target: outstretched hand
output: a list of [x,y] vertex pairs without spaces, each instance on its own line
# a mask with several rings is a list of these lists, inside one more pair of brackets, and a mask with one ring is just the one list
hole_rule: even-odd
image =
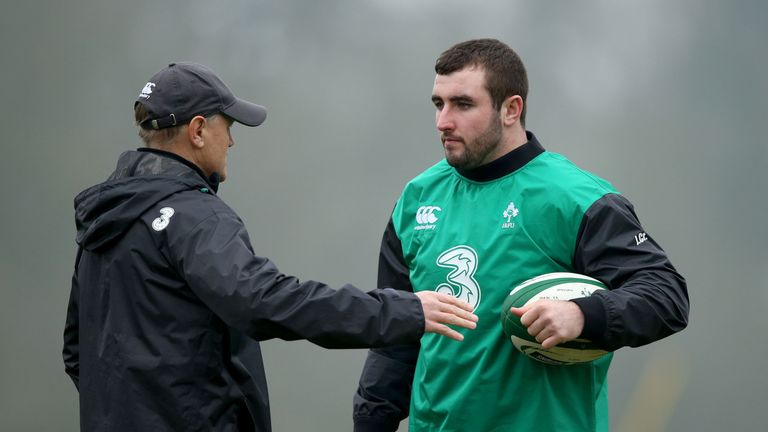
[[575,339],[580,335],[584,327],[584,316],[579,306],[570,301],[556,300],[537,300],[521,308],[511,307],[510,311],[521,319],[521,323],[527,328],[529,334],[546,349],[552,348],[558,344]]
[[459,341],[463,340],[463,335],[455,330],[447,326],[454,325],[470,329],[474,329],[479,318],[472,313],[473,307],[465,302],[448,295],[430,291],[422,291],[415,293],[421,302],[425,318],[425,332],[437,333]]

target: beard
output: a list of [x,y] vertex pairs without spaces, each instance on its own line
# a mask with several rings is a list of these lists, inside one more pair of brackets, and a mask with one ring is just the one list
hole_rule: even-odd
[[455,168],[460,169],[470,169],[475,168],[489,162],[488,157],[497,150],[501,142],[502,134],[502,128],[500,115],[497,115],[491,118],[488,127],[474,139],[469,141],[462,140],[463,148],[463,152],[450,152],[445,149],[445,156],[448,163]]

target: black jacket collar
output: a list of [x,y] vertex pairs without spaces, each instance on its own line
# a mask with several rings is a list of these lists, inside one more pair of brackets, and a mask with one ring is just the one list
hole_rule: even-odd
[[190,161],[174,153],[157,149],[145,147],[137,149],[137,151],[151,153],[155,154],[175,160],[187,166],[195,171],[209,186],[214,192],[218,191],[220,179],[218,173],[215,173],[208,178],[202,170],[202,169]]
[[526,131],[528,142],[495,160],[481,166],[467,170],[457,169],[458,173],[467,179],[480,182],[485,182],[497,179],[502,177],[517,170],[525,165],[540,154],[545,151],[532,132]]
[[75,218],[77,231],[76,242],[85,249],[93,251],[108,247],[123,236],[132,225],[150,209],[166,198],[183,191],[196,190],[205,194],[212,194],[213,185],[207,181],[198,168],[186,161],[170,153],[153,151],[127,151],[120,155],[115,169],[106,181],[93,186],[75,196]]

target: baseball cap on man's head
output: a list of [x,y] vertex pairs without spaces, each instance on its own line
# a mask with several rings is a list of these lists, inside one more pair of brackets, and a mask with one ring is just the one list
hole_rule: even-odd
[[262,106],[237,98],[212,70],[203,65],[187,62],[173,63],[156,73],[142,89],[133,106],[141,103],[150,116],[139,125],[144,129],[156,130],[185,124],[198,114],[205,117],[221,113],[246,126],[258,126],[266,119],[266,109]]

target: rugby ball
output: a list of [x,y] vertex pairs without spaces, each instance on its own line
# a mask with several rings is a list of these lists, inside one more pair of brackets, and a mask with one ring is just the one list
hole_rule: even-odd
[[520,318],[510,312],[510,307],[520,307],[540,299],[565,300],[589,296],[595,291],[608,288],[601,282],[588,276],[574,273],[560,272],[541,275],[523,282],[512,289],[502,306],[501,315],[501,323],[505,335],[520,352],[537,361],[552,365],[568,365],[589,362],[601,357],[609,352],[594,346],[588,339],[577,339],[563,343],[549,349],[544,348],[527,332],[527,328],[520,323]]

